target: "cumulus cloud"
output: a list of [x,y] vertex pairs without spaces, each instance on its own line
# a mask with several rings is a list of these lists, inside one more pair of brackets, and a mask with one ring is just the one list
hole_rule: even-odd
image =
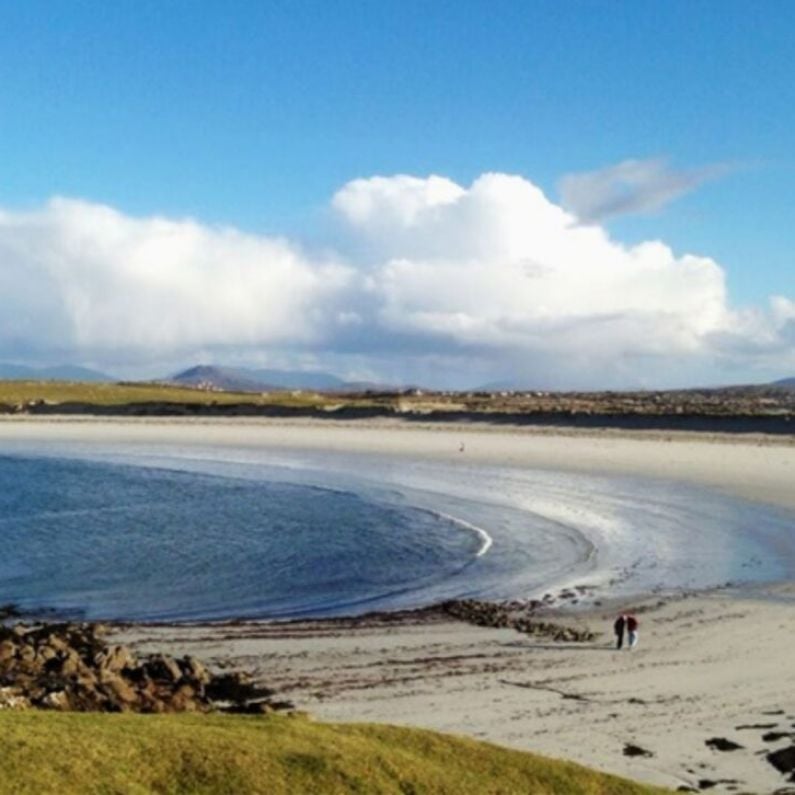
[[[379,245],[367,267],[370,289],[378,309],[378,323],[393,330],[425,334],[476,346],[530,348],[564,351],[581,346],[592,352],[629,353],[691,352],[702,348],[706,335],[730,325],[723,271],[709,258],[690,256],[676,257],[666,245],[655,241],[628,248],[612,241],[601,227],[581,227],[575,218],[548,200],[538,188],[522,178],[490,173],[477,179],[468,190],[447,190],[445,202],[430,201],[423,207],[417,206],[417,185],[402,180],[385,188],[384,180],[359,181],[342,189],[333,202],[348,223]],[[383,236],[377,231],[384,217],[404,219]],[[405,184],[407,209],[402,207],[403,196],[397,186]],[[351,188],[356,195],[355,212],[350,211]]]
[[664,158],[642,160],[632,159],[598,170],[567,175],[560,180],[559,189],[563,206],[585,223],[600,222],[619,215],[646,213],[658,210],[707,181],[727,173],[727,165],[714,165],[688,170],[675,170]]
[[244,346],[316,341],[324,332],[338,296],[350,278],[350,270],[339,263],[307,260],[298,247],[285,240],[246,235],[234,229],[208,227],[190,220],[134,219],[106,206],[59,198],[34,213],[0,212],[0,346],[8,349],[20,340],[33,341],[37,349],[60,348],[91,352],[136,350],[154,353],[209,345]]
[[118,358],[171,359],[198,351],[241,361],[266,357],[333,362],[336,369],[381,373],[389,379],[435,376],[435,383],[474,383],[480,378],[514,376],[555,385],[653,382],[664,371],[674,383],[678,374],[724,365],[745,368],[771,361],[795,365],[795,303],[785,295],[774,298],[768,308],[734,309],[729,305],[723,269],[709,257],[676,253],[659,240],[628,247],[612,239],[602,227],[587,224],[550,200],[527,179],[503,174],[485,174],[466,187],[442,177],[379,177],[355,180],[343,186],[332,199],[333,213],[345,233],[334,253],[320,256],[292,241],[249,234],[187,220],[130,217],[110,207],[58,198],[34,212],[0,212],[0,353],[7,358],[16,351],[66,352],[70,358],[110,363]]

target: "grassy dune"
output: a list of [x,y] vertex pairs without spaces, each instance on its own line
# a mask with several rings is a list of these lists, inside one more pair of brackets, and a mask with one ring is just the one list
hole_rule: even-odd
[[299,795],[349,793],[416,795],[423,793],[466,795],[535,793],[632,794],[663,792],[580,767],[482,743],[419,730],[370,725],[340,725],[315,723],[305,717],[264,717],[0,712],[0,793],[57,793],[61,795],[99,793],[184,793],[192,795],[263,793]]

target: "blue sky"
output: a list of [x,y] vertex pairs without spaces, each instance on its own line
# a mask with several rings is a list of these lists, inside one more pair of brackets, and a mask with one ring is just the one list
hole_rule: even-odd
[[[559,185],[564,176],[606,169],[628,160],[664,162],[667,170],[691,173],[715,167],[716,173],[653,211],[598,219],[613,239],[627,245],[662,239],[678,257],[687,253],[714,258],[724,272],[732,309],[762,307],[771,295],[795,297],[795,207],[792,186],[795,175],[795,3],[772,0],[761,5],[744,2],[343,2],[73,2],[25,0],[0,8],[0,207],[13,216],[41,210],[54,195],[112,208],[126,217],[192,218],[209,227],[220,223],[260,237],[279,235],[311,247],[336,248],[338,236],[328,232],[331,197],[351,180],[379,175],[441,175],[466,188],[484,172],[518,175],[544,190],[551,202],[560,202]],[[323,355],[301,335],[285,344],[254,335],[249,353],[236,349],[241,360],[291,360],[378,372],[410,373],[412,365],[380,352],[378,361],[337,360],[334,344]],[[79,340],[59,352],[43,341],[21,346],[21,335],[5,331],[4,358],[69,356],[108,364],[113,356]],[[731,365],[724,378],[777,370],[747,359]],[[698,364],[691,357],[684,369],[690,379],[717,372],[714,358]],[[214,351],[213,339],[197,347],[164,351],[164,360]],[[434,349],[443,358],[472,345],[457,339]],[[782,367],[792,360],[787,327],[780,350]],[[513,352],[502,366],[513,369]]]

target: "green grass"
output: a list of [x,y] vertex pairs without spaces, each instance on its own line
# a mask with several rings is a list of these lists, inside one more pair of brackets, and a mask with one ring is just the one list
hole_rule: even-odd
[[145,402],[167,402],[191,404],[217,404],[244,403],[301,406],[324,406],[334,401],[329,397],[309,392],[274,392],[263,395],[256,393],[220,392],[163,385],[60,382],[56,381],[0,381],[0,403],[17,404],[40,400],[56,403],[81,402],[98,405],[116,405]]
[[283,717],[50,713],[32,712],[0,712],[0,793],[109,794],[184,793],[192,795],[264,793],[271,795],[332,795],[344,793],[415,795],[450,793],[456,795],[512,795],[516,793],[609,793],[618,795],[663,792],[571,764],[474,741],[420,730],[377,725],[316,723],[304,717]]

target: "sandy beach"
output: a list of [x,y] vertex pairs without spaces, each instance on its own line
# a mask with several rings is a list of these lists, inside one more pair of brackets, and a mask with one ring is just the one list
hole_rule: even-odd
[[[280,624],[246,623],[229,625],[130,627],[118,630],[117,637],[141,649],[196,654],[220,668],[244,668],[319,719],[388,722],[438,729],[576,761],[602,770],[661,785],[727,792],[784,792],[795,785],[765,759],[768,752],[793,745],[795,730],[795,586],[786,583],[745,590],[720,590],[604,606],[588,613],[551,613],[555,621],[586,626],[603,633],[593,644],[540,641],[507,629],[477,628],[437,614],[410,614],[400,617]],[[404,426],[394,422],[348,423],[255,421],[15,420],[0,421],[0,445],[16,440],[46,440],[48,444],[138,442],[142,445],[225,445],[388,454],[397,457],[454,460],[463,454],[468,460],[510,467],[642,476],[692,482],[747,499],[795,510],[795,444],[792,439],[704,436],[686,434],[552,433],[483,426]],[[616,611],[632,606],[641,620],[640,644],[634,651],[614,651],[609,628]]]

